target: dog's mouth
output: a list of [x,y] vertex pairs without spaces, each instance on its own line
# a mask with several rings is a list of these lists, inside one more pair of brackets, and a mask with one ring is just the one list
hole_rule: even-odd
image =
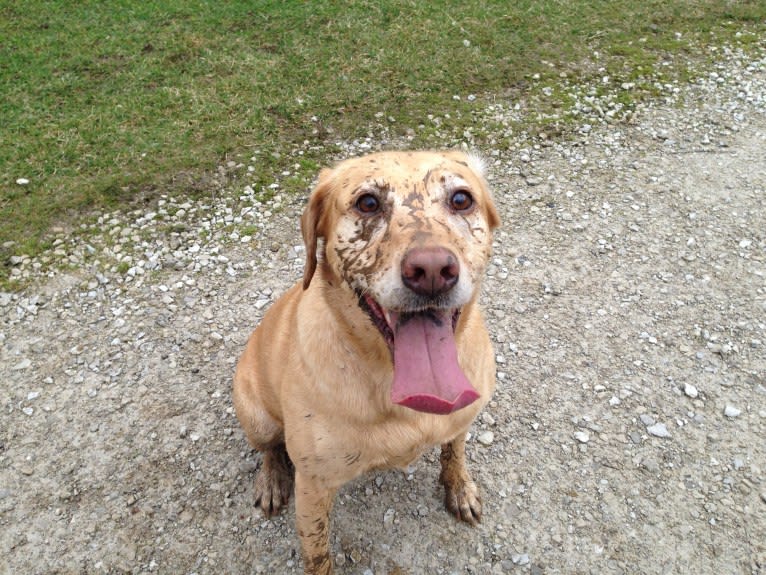
[[451,413],[472,403],[480,396],[468,380],[459,365],[454,334],[461,312],[461,308],[428,308],[416,311],[397,311],[384,309],[370,294],[359,294],[359,305],[368,315],[386,342],[391,352],[394,365],[394,375],[391,392],[391,402],[419,411],[438,414]]

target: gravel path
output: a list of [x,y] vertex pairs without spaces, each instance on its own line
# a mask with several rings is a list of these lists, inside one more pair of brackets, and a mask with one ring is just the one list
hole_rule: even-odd
[[[436,453],[427,454],[411,473],[387,472],[364,477],[340,491],[335,510],[332,546],[340,574],[638,573],[766,574],[766,57],[721,50],[719,68],[692,86],[664,86],[662,97],[637,109],[629,122],[618,122],[583,90],[582,127],[574,140],[521,139],[508,150],[488,150],[492,182],[503,218],[485,288],[484,303],[498,358],[498,391],[468,441],[470,465],[484,495],[485,519],[477,529],[460,525],[443,511]],[[245,340],[269,304],[301,275],[303,256],[297,226],[304,199],[276,196],[264,204],[246,183],[251,166],[232,164],[221,168],[239,192],[203,203],[166,198],[150,210],[103,215],[85,240],[63,234],[42,258],[14,257],[15,274],[36,280],[28,291],[0,296],[0,573],[301,573],[293,509],[269,522],[254,511],[252,485],[258,458],[247,446],[231,408],[230,385],[234,366]],[[481,113],[496,126],[521,111],[499,102]],[[380,145],[373,139],[345,145],[349,155]]]

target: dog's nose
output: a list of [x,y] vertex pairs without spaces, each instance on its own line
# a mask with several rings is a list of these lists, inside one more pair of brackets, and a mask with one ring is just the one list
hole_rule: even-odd
[[445,293],[454,287],[458,280],[460,269],[458,260],[455,254],[448,249],[441,247],[431,247],[427,248],[415,248],[408,251],[402,260],[401,267],[401,275],[404,285],[417,294],[427,296],[434,296]]

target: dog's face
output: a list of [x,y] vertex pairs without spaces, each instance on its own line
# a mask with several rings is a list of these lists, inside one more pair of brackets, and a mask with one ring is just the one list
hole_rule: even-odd
[[[348,160],[322,173],[301,222],[308,255],[303,287],[308,287],[317,265],[317,238],[323,239],[322,273],[331,282],[353,293],[390,348],[396,369],[397,360],[418,349],[423,353],[452,353],[428,341],[441,340],[453,334],[462,309],[475,298],[491,250],[492,230],[500,223],[478,158],[457,152],[389,152]],[[402,365],[417,370],[410,359],[402,359]],[[408,377],[423,378],[423,374],[411,373]]]

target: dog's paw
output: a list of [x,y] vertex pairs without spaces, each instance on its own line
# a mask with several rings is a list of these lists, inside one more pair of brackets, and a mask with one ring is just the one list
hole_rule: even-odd
[[481,521],[482,505],[476,484],[470,480],[459,479],[452,482],[448,481],[444,482],[445,490],[445,504],[448,510],[456,516],[459,520],[475,525]]
[[264,457],[262,466],[255,479],[255,505],[260,507],[267,519],[279,513],[288,502],[293,489],[294,474],[292,466],[285,454],[279,453],[274,454],[266,452]]

